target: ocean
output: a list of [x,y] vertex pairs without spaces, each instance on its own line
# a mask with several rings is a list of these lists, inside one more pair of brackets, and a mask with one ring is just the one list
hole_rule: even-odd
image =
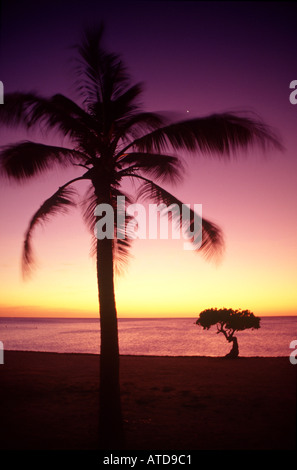
[[[227,342],[224,336],[216,333],[216,327],[205,330],[195,324],[195,318],[125,318],[118,321],[119,329],[119,336],[120,354],[125,355],[185,356],[223,356],[231,349],[231,345]],[[79,353],[100,354],[100,326],[99,319],[67,318],[2,318],[0,320],[0,339],[5,350],[40,351],[63,353]],[[238,340],[240,357],[253,357],[257,356],[266,357],[289,356],[293,349],[289,347],[292,340],[297,340],[297,316],[289,316],[275,317],[261,317],[261,329],[241,331],[236,334]]]

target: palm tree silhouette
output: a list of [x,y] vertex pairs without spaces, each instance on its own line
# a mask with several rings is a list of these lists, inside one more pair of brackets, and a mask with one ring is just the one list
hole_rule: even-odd
[[[88,183],[88,190],[81,198],[84,219],[92,231],[99,218],[94,216],[94,209],[98,204],[105,203],[117,210],[117,196],[126,196],[126,204],[131,201],[131,197],[123,192],[122,182],[131,178],[139,183],[138,197],[161,203],[182,205],[181,201],[163,188],[160,184],[179,181],[182,175],[181,158],[170,154],[182,150],[228,157],[239,148],[244,149],[256,143],[264,147],[268,144],[281,148],[278,139],[268,127],[258,119],[226,113],[174,122],[166,115],[143,111],[138,101],[142,91],[142,84],[132,85],[129,75],[120,57],[105,50],[102,46],[103,25],[95,29],[87,29],[80,44],[76,47],[78,58],[76,70],[79,104],[60,94],[47,98],[34,93],[15,92],[5,96],[5,104],[0,107],[0,121],[7,125],[24,125],[28,128],[43,128],[54,131],[68,138],[69,147],[61,147],[28,141],[24,141],[3,147],[1,153],[1,171],[11,179],[20,181],[28,180],[56,165],[63,167],[74,166],[82,169],[81,175],[68,181],[44,202],[32,217],[25,235],[23,254],[23,271],[26,276],[34,264],[34,256],[31,241],[35,227],[57,213],[63,212],[76,205],[78,195],[74,186],[81,181]],[[119,352],[114,280],[115,263],[124,261],[128,254],[131,242],[129,238],[97,239],[93,236],[96,258],[100,313],[101,344],[100,351],[100,411],[99,415],[100,447],[107,449],[119,449],[124,447],[119,378]],[[208,257],[217,253],[222,249],[223,241],[221,230],[214,224],[203,218],[202,225],[202,244],[199,251]],[[181,216],[176,214],[177,222],[183,224]],[[192,225],[195,214],[190,210]],[[114,228],[116,232],[118,222],[114,219]]]

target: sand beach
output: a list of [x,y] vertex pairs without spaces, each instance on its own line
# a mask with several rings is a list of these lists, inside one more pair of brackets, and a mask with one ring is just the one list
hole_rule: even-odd
[[[228,360],[222,358],[196,357],[121,356],[121,383],[123,412],[128,450],[296,450],[296,386],[297,366],[292,365],[286,357],[263,358],[257,357]],[[98,448],[98,424],[99,356],[86,354],[71,354],[5,351],[5,362],[0,366],[1,432],[0,446],[2,450],[42,450],[65,449],[90,450]]]

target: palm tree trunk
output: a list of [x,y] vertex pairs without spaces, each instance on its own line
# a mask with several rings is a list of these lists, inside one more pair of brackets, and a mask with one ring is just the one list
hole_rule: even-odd
[[113,254],[112,240],[107,238],[101,240],[97,240],[97,274],[99,294],[101,338],[100,365],[100,400],[99,423],[100,448],[105,449],[120,449],[124,448],[124,438],[122,418],[119,376],[119,351],[116,307],[114,289]]

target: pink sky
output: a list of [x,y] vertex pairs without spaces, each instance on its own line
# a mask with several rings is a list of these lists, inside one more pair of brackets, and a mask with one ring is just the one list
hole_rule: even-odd
[[[136,80],[144,81],[146,89],[143,99],[145,109],[178,111],[183,118],[231,110],[253,110],[281,135],[285,149],[284,153],[274,150],[265,155],[256,148],[228,162],[204,157],[189,158],[186,179],[179,187],[169,189],[186,203],[202,203],[204,215],[223,228],[226,248],[220,264],[209,263],[198,254],[182,250],[182,241],[136,241],[125,275],[116,278],[116,296],[119,316],[197,316],[203,308],[224,307],[249,309],[259,315],[297,314],[297,244],[296,189],[297,107],[289,102],[289,85],[296,77],[292,14],[289,4],[282,7],[280,2],[265,2],[260,6],[251,3],[241,7],[235,3],[165,2],[145,3],[141,11],[132,3],[123,3],[115,16],[107,2],[99,13],[99,7],[87,8],[88,2],[81,2],[69,12],[66,7],[57,14],[54,4],[47,4],[48,15],[36,9],[33,17],[29,2],[23,11],[13,12],[6,4],[2,17],[1,78],[6,92],[36,90],[45,95],[60,92],[72,96],[70,53],[68,46],[79,39],[81,29],[87,20],[106,18],[106,40],[108,48],[121,53]],[[32,279],[24,284],[19,270],[23,236],[30,218],[42,202],[73,174],[56,170],[21,186],[2,181],[0,188],[0,315],[29,315],[96,316],[98,311],[95,264],[89,254],[90,238],[77,209],[67,216],[56,217],[44,229],[36,230],[34,243],[40,266]],[[24,131],[0,130],[2,144],[28,138]],[[119,34],[119,25],[124,19],[126,26],[124,33]],[[58,136],[48,138],[51,143],[59,142]],[[41,140],[37,132],[33,140]]]

